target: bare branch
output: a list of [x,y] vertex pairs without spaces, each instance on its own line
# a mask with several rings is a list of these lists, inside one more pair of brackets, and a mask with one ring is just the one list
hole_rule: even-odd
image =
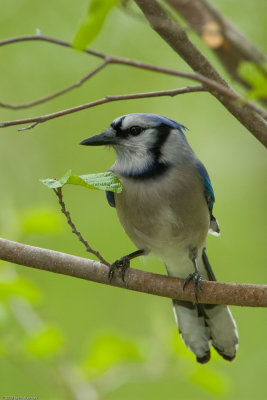
[[[45,35],[38,34],[36,35],[28,35],[17,37],[7,39],[0,41],[0,46],[3,46],[21,42],[36,41],[41,41],[50,43],[58,45],[65,47],[72,48],[72,46],[70,43],[57,39],[50,37],[45,36]],[[104,54],[99,52],[86,49],[82,51],[93,56],[104,59],[105,60],[107,56]]]
[[34,128],[38,124],[43,123],[49,120],[73,113],[83,110],[101,105],[109,102],[125,100],[145,98],[167,96],[175,96],[181,94],[196,92],[201,92],[206,90],[201,86],[189,86],[185,88],[174,89],[162,91],[150,92],[131,94],[112,96],[107,96],[104,98],[88,103],[67,109],[63,110],[53,113],[40,116],[17,120],[2,122],[0,124],[0,128],[17,125],[26,124],[32,124],[19,130],[25,130]]
[[[173,89],[161,91],[149,92],[139,93],[126,95],[110,96],[106,96],[106,98],[110,101],[124,100],[131,99],[147,98],[160,97],[168,96],[173,97],[182,94],[198,92],[203,92],[207,91],[203,86],[199,85],[197,86],[188,86],[184,88]],[[124,97],[123,99],[121,98]]]
[[[220,84],[236,94],[229,86],[214,67],[189,39],[186,33],[179,24],[174,22],[156,0],[135,0],[153,29],[160,35],[179,56],[183,58],[194,71]],[[209,92],[215,96],[228,110],[234,116],[262,143],[267,147],[267,122],[256,112],[247,107],[231,101],[219,91],[209,87]]]
[[78,87],[79,87],[85,82],[92,77],[101,70],[108,65],[109,61],[107,59],[93,70],[88,73],[82,78],[80,80],[69,86],[60,90],[59,91],[47,96],[31,102],[18,105],[10,104],[2,102],[0,102],[0,107],[7,108],[15,110],[29,108],[46,102],[62,95]]
[[[0,259],[21,265],[87,280],[113,286],[174,299],[194,302],[195,298],[194,289],[191,283],[183,290],[184,279],[174,278],[157,274],[150,273],[130,268],[126,273],[125,284],[120,278],[115,276],[111,283],[108,278],[108,267],[95,261],[63,253],[36,247],[18,243],[0,238]],[[208,281],[203,281],[202,288],[199,294],[199,302],[207,304],[224,304],[240,306],[259,307],[267,307],[267,285],[258,285],[242,284],[224,283]]]
[[66,209],[66,207],[64,201],[63,202],[62,188],[57,188],[59,189],[53,189],[58,198],[59,204],[60,204],[62,213],[64,214],[67,220],[67,222],[70,226],[72,230],[73,233],[77,236],[79,240],[85,247],[87,252],[93,254],[99,259],[101,263],[105,265],[110,266],[110,265],[102,256],[99,251],[93,249],[89,244],[83,237],[79,231],[77,229],[70,216],[70,214]]
[[[43,123],[49,120],[97,106],[114,101],[118,101],[136,99],[158,97],[169,96],[173,97],[177,95],[182,94],[207,91],[203,86],[188,86],[185,88],[173,89],[169,90],[150,92],[139,93],[122,95],[108,96],[104,98],[96,100],[92,102],[70,108],[53,113],[40,116],[27,118],[18,120],[0,122],[0,128],[25,124],[31,124],[18,130],[22,131],[34,128],[37,124]],[[186,76],[190,79],[206,83],[206,86],[211,85],[209,86],[215,87],[223,92],[227,96],[234,100],[245,102],[240,96],[224,87],[220,88],[219,84],[197,74],[188,74],[177,71],[173,71],[172,75],[181,76],[181,75]],[[252,108],[267,119],[267,112],[256,105],[252,103],[246,102],[243,107]],[[263,136],[262,142],[267,148],[267,137]],[[172,70],[162,68],[163,70],[171,72]],[[160,67],[155,68],[160,72]]]
[[[225,105],[226,108],[266,147],[267,147],[267,124],[260,116],[267,118],[267,112],[256,105],[245,100],[230,88],[218,73],[203,55],[195,48],[182,29],[171,21],[165,12],[156,1],[152,0],[145,2],[141,0],[136,0],[142,10],[144,6],[143,12],[153,27],[174,49],[178,54],[181,46],[181,55],[196,72],[195,74],[186,73],[166,68],[159,67],[138,61],[117,57],[110,56],[106,54],[86,49],[84,52],[99,58],[104,59],[107,64],[113,64],[126,65],[138,68],[166,74],[191,79],[203,83],[216,98]],[[109,97],[69,109],[42,116],[0,123],[0,128],[10,126],[29,123],[32,124],[20,130],[31,129],[37,125],[51,119],[84,109],[96,106],[111,101],[122,100],[134,98],[145,98],[144,94],[134,94],[136,95],[114,96],[117,100],[107,100]],[[17,37],[0,41],[0,46],[16,43],[30,41],[42,41],[62,46],[72,48],[69,43],[42,35],[32,35],[28,36]],[[237,99],[240,104],[232,101]],[[155,97],[149,94],[147,97]]]

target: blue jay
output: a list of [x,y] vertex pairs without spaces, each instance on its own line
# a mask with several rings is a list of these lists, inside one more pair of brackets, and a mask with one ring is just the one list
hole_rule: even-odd
[[[117,158],[110,170],[122,181],[123,189],[119,195],[107,191],[107,200],[111,206],[115,207],[120,221],[125,231],[139,250],[121,258],[111,265],[110,274],[111,279],[116,267],[122,267],[122,278],[132,258],[152,252],[163,261],[170,276],[185,279],[185,286],[190,280],[194,282],[196,297],[201,278],[215,280],[214,276],[205,251],[207,232],[219,235],[218,223],[212,213],[215,198],[208,173],[189,145],[184,134],[186,127],[166,117],[154,114],[134,113],[119,117],[113,121],[108,129],[101,133],[83,140],[80,144],[89,146],[108,145],[115,149]],[[183,342],[196,356],[198,362],[204,363],[210,360],[210,350],[211,344],[223,358],[230,361],[234,359],[238,344],[238,337],[236,325],[229,308],[224,305],[209,305],[173,300],[174,314]]]

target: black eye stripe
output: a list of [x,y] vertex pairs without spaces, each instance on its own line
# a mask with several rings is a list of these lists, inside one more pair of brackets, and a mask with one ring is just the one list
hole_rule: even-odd
[[136,136],[140,134],[140,133],[145,129],[137,125],[135,125],[131,127],[126,129],[122,129],[122,124],[123,118],[116,123],[117,124],[112,123],[111,126],[116,132],[116,135],[123,138],[127,138],[129,135],[134,136]]
[[[111,123],[111,127],[116,131],[116,136],[120,137],[124,139],[125,139],[130,136],[137,136],[147,128],[142,127],[138,125],[134,125],[128,128],[122,128],[122,123],[124,119],[125,118],[122,118],[118,120],[117,119],[116,123]],[[157,130],[157,137],[151,148],[149,150],[153,152],[157,152],[161,147],[167,139],[169,135],[171,130],[170,127],[165,124],[160,124],[159,126],[155,127],[151,127],[152,128],[156,128]]]
[[144,129],[139,126],[133,126],[129,128],[129,133],[134,136],[136,136],[140,134],[142,131]]
[[122,123],[125,117],[122,117],[118,120],[114,121],[111,123],[111,127],[118,133],[120,134],[122,130],[121,129]]

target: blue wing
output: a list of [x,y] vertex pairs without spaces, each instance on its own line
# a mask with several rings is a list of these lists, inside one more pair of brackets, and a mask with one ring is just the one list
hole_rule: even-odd
[[196,164],[197,168],[198,171],[202,179],[204,187],[204,194],[207,201],[208,207],[211,214],[212,214],[213,205],[215,201],[215,197],[214,193],[209,176],[207,171],[203,164],[198,160]]
[[108,191],[104,192],[106,193],[106,197],[108,202],[111,207],[116,207],[115,202],[114,192]]

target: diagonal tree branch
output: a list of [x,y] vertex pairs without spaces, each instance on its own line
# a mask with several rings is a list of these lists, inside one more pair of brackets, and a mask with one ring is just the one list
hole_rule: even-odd
[[[233,100],[240,100],[243,104],[247,103],[248,107],[254,108],[260,115],[264,115],[266,118],[265,110],[261,109],[254,104],[248,102],[237,94],[221,84],[198,73],[189,73],[155,65],[135,60],[113,56],[108,55],[104,53],[95,52],[90,50],[82,50],[88,54],[106,60],[98,67],[96,72],[109,64],[115,64],[133,67],[136,68],[164,74],[188,79],[200,82],[228,97]],[[0,41],[0,47],[9,44],[37,40],[72,48],[69,43],[56,39],[40,35],[36,36],[25,36],[17,37]],[[92,71],[92,75],[90,77],[94,75],[94,71]],[[0,103],[1,104],[5,105],[5,103]]]
[[[0,122],[0,128],[25,124],[31,124],[18,130],[22,131],[32,129],[37,125],[62,116],[70,114],[107,103],[116,101],[136,99],[158,97],[169,96],[173,97],[180,94],[208,91],[204,86],[188,86],[183,88],[160,91],[139,93],[122,95],[109,96],[81,105],[49,114],[17,120]],[[221,91],[232,100],[243,102],[243,100],[240,96],[224,87],[222,87],[216,82],[214,82],[198,74],[188,74],[177,71],[173,75],[181,76],[186,76],[190,79],[202,82],[209,86],[213,87]],[[246,107],[250,108],[254,110],[265,118],[267,119],[267,112],[253,103],[245,103]],[[267,148],[267,135],[261,139],[263,145],[264,144]],[[169,71],[171,75],[172,70],[164,69],[163,70]],[[158,67],[159,72],[163,71]]]
[[[51,43],[65,47],[69,48],[73,48],[71,44],[62,40],[54,38],[39,34],[35,35],[28,35],[17,37],[6,39],[0,41],[0,46],[3,46],[17,43],[21,42],[36,41],[41,41]],[[106,59],[106,55],[100,52],[94,51],[87,49],[86,49],[82,51],[84,52],[95,57],[101,58],[105,60]]]
[[[17,264],[65,275],[100,283],[164,297],[188,301],[195,301],[195,297],[193,285],[189,284],[184,291],[183,286],[184,280],[137,270],[131,268],[126,272],[125,283],[118,277],[114,277],[111,284],[108,277],[109,268],[105,265],[95,261],[59,252],[27,245],[0,238],[0,259]],[[199,303],[214,304],[224,304],[241,306],[260,307],[267,307],[267,285],[258,285],[242,284],[224,283],[208,281],[203,281],[201,290],[198,296]]]
[[[200,51],[195,46],[188,37],[186,33],[179,24],[174,22],[156,0],[135,0],[135,1],[144,14],[151,26],[161,37],[179,56],[183,58],[194,71],[224,86],[236,94],[229,86],[214,67]],[[208,88],[210,93],[214,96],[227,108],[229,112],[237,118],[247,129],[251,131],[258,140],[267,145],[267,124],[262,117],[245,105],[243,107],[237,103],[231,101],[219,91],[212,88]]]
[[[220,100],[239,121],[250,130],[253,135],[267,148],[267,124],[260,116],[267,119],[266,111],[254,104],[246,101],[229,87],[215,70],[215,76],[219,77],[218,82],[200,73],[190,74],[167,68],[160,67],[134,60],[110,56],[106,54],[86,49],[84,52],[90,55],[103,59],[108,64],[114,64],[125,65],[147,70],[190,79],[200,82],[207,86],[212,94]],[[57,117],[111,101],[122,100],[129,98],[138,98],[139,93],[125,98],[122,96],[110,96],[85,105],[78,106],[68,110],[64,110],[43,116],[0,123],[0,128],[3,127],[28,123],[32,125],[21,130],[33,128],[38,124]],[[42,35],[30,35],[7,39],[0,42],[0,46],[29,41],[42,41],[70,48],[72,47],[69,43]],[[158,6],[157,2],[153,1],[151,9],[152,15],[152,20],[157,20],[157,17],[153,16],[155,12],[154,4],[163,12],[163,16],[159,15],[160,22],[162,16],[163,25],[169,23],[177,28],[164,11]],[[214,69],[211,65],[195,47],[189,49],[189,58],[199,54],[201,58],[196,60],[200,61],[204,59],[204,64],[209,67],[209,71],[208,75],[212,75],[211,73]],[[180,43],[185,38],[189,40],[183,30],[178,27],[178,33],[181,32]],[[173,28],[168,27],[166,34],[171,37],[165,39],[172,42],[177,39],[168,34],[168,30]],[[235,104],[232,100],[239,100],[239,104]],[[146,97],[154,97],[155,95],[149,95]],[[138,2],[142,3],[142,0],[135,0]],[[139,98],[145,98],[144,94]],[[254,111],[251,114],[250,109]],[[188,43],[193,46],[191,42]]]
[[15,110],[28,108],[44,103],[62,95],[74,89],[79,87],[89,79],[95,75],[101,70],[109,64],[108,60],[106,60],[98,66],[93,70],[88,73],[78,81],[69,86],[58,91],[52,94],[31,102],[17,105],[15,104],[10,104],[2,102],[0,102],[0,107],[7,108]]
[[131,94],[112,96],[107,96],[104,98],[88,103],[67,109],[63,110],[53,113],[40,116],[34,117],[18,120],[9,121],[0,123],[0,128],[17,125],[28,124],[32,124],[24,128],[18,130],[25,130],[34,128],[37,124],[43,123],[49,120],[80,111],[100,105],[111,102],[124,100],[157,97],[168,96],[172,97],[181,94],[196,92],[201,92],[206,90],[201,86],[189,86],[185,88],[174,89],[163,91],[140,93]]
[[192,29],[199,35],[214,52],[220,60],[223,65],[231,76],[246,87],[249,85],[242,80],[238,73],[238,67],[241,61],[249,61],[259,65],[267,62],[267,58],[244,34],[240,32],[234,24],[228,19],[208,0],[166,0],[189,24]]

